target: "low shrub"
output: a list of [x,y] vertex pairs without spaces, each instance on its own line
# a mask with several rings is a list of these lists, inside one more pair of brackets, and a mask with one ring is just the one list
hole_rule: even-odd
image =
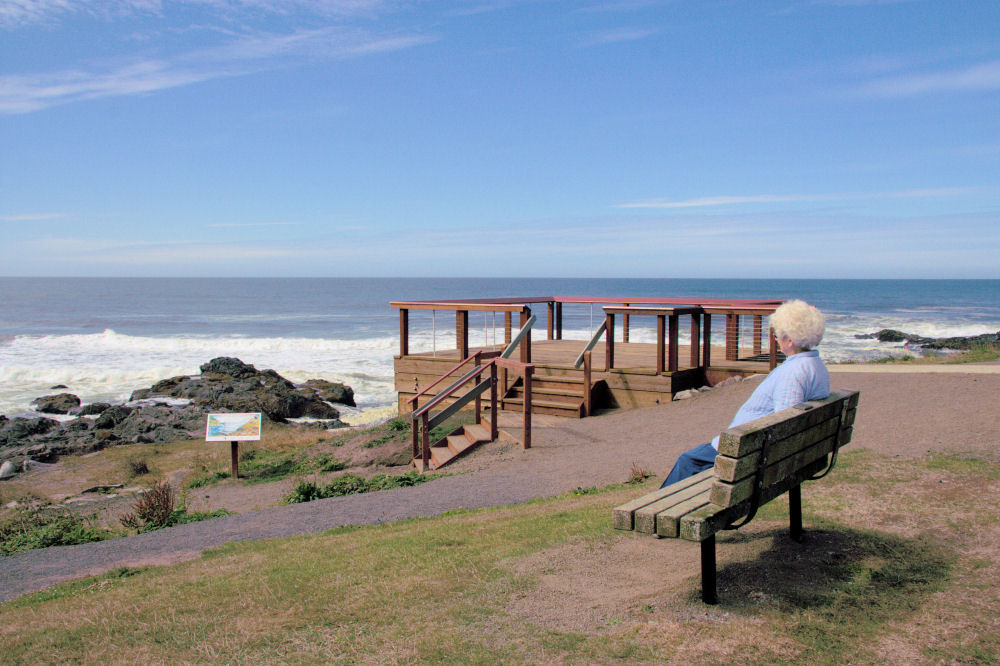
[[282,499],[283,504],[301,503],[319,499],[363,493],[387,489],[413,486],[430,480],[435,477],[422,475],[412,470],[402,475],[390,475],[380,474],[367,478],[351,473],[347,473],[335,478],[329,484],[321,485],[311,481],[300,482],[293,491]]
[[174,512],[175,496],[173,489],[169,483],[161,483],[154,486],[139,496],[133,507],[132,512],[120,515],[119,519],[124,527],[141,531],[148,531],[166,526]]
[[104,540],[116,536],[113,532],[96,526],[93,518],[79,516],[64,508],[45,508],[36,510],[23,509],[16,512],[14,516],[0,525],[0,554],[7,555],[24,550],[54,546],[81,544]]
[[228,511],[222,509],[211,512],[188,512],[183,505],[175,508],[176,496],[171,486],[167,483],[161,483],[140,496],[133,506],[133,512],[118,516],[120,521],[124,527],[143,533],[177,525],[191,523],[223,516],[230,515]]

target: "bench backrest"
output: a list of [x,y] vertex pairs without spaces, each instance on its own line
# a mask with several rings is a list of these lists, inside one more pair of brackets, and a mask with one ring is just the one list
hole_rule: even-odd
[[[844,390],[832,392],[827,398],[803,403],[726,430],[720,435],[719,454],[715,460],[714,477],[710,497],[712,503],[722,507],[731,507],[751,499],[760,483],[762,504],[808,476],[821,471],[826,465],[826,456],[850,440],[859,397],[859,391]],[[766,458],[762,466],[762,456]]]

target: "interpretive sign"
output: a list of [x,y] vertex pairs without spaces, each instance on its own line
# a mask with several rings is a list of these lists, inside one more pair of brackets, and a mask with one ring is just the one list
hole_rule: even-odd
[[261,413],[228,413],[224,414],[207,414],[206,441],[257,441],[261,439]]
[[231,466],[233,479],[238,479],[239,452],[238,451],[239,441],[260,441],[261,435],[262,413],[228,413],[224,414],[207,414],[206,441],[231,441]]

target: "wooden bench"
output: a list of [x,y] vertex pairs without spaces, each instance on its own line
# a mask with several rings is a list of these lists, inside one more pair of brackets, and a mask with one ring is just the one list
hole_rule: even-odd
[[858,391],[845,390],[831,393],[826,399],[810,401],[726,430],[720,435],[719,452],[713,468],[619,506],[613,510],[613,526],[617,529],[634,531],[662,537],[680,538],[701,543],[702,598],[708,604],[717,603],[715,534],[720,531],[739,528],[752,520],[760,506],[788,491],[791,537],[801,541],[801,485],[803,481],[821,478],[833,468],[839,448],[850,441],[859,395]]

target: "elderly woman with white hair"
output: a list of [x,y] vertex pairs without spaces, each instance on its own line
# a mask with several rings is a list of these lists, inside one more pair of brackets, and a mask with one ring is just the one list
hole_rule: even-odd
[[[806,401],[824,398],[830,394],[829,373],[814,347],[822,340],[826,320],[818,309],[800,300],[791,300],[779,306],[771,316],[771,324],[779,346],[786,359],[765,378],[739,410],[729,427],[733,427]],[[714,465],[714,460],[718,452],[718,436],[711,441],[681,454],[661,488],[694,475]]]

